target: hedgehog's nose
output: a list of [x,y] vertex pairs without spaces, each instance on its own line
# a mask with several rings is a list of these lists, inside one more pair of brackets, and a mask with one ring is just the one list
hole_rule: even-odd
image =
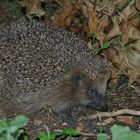
[[100,110],[103,111],[108,111],[108,106],[106,97],[101,97],[100,100]]

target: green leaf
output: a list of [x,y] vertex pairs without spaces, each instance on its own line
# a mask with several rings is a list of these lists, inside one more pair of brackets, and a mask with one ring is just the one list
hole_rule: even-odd
[[6,135],[6,139],[4,140],[16,140],[14,138],[10,133],[9,131]]
[[19,140],[18,139],[21,135],[22,134],[24,133],[23,129],[20,130],[19,129],[15,137],[15,140]]
[[110,46],[109,42],[104,42],[102,48],[102,49],[106,49],[110,47]]
[[140,140],[140,134],[133,131],[131,131],[129,127],[126,127],[118,125],[115,125],[111,127],[112,136],[112,140]]
[[92,37],[92,41],[95,42],[96,36],[96,32],[91,32],[90,35]]
[[96,32],[91,32],[90,35],[92,38],[96,38]]
[[39,138],[39,140],[55,140],[56,138],[56,133],[54,132],[50,132],[50,139],[46,133],[41,132],[37,134],[37,138]]
[[3,133],[0,137],[0,140],[6,140],[7,138],[7,133]]
[[26,126],[29,120],[27,119],[28,118],[23,115],[18,115],[15,119],[10,122],[10,132],[12,133],[16,131],[16,130],[25,126]]
[[99,133],[97,136],[97,140],[109,140],[106,134],[104,133]]
[[79,136],[80,135],[80,131],[74,129],[68,128],[65,129],[60,133],[64,135]]
[[37,138],[39,138],[39,140],[48,140],[48,137],[46,133],[41,132],[37,134]]
[[16,134],[15,136],[15,140],[19,140],[20,139],[24,140],[28,140],[28,138],[24,130],[25,129],[19,129]]
[[0,123],[0,133],[1,133],[10,129],[10,126],[9,121],[5,120],[1,120]]

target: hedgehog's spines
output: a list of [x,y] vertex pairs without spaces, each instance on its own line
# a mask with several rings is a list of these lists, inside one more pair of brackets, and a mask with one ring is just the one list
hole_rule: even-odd
[[[51,25],[45,25],[44,23],[33,21],[21,22],[13,23],[6,27],[0,29],[0,80],[1,78],[0,87],[0,96],[5,98],[10,101],[16,104],[17,102],[18,104],[22,103],[37,99],[38,105],[40,101],[40,97],[44,97],[49,94],[55,93],[56,88],[61,82],[65,82],[65,77],[71,77],[72,71],[79,71],[88,76],[86,79],[92,79],[94,84],[96,79],[96,75],[100,73],[104,73],[105,75],[108,73],[107,62],[101,58],[96,56],[93,52],[86,47],[86,43],[80,38],[76,35],[63,29],[59,29]],[[82,93],[84,93],[79,86],[78,90]],[[44,90],[43,92],[39,92],[40,90]],[[66,94],[67,93],[67,89],[65,89]],[[60,90],[58,93],[61,94]],[[73,83],[71,89],[74,85]],[[86,93],[85,96],[86,99]]]

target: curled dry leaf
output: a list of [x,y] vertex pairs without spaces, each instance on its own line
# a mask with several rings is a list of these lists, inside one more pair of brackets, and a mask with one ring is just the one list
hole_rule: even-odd
[[134,44],[133,49],[137,51],[139,54],[140,52],[140,38],[139,40],[133,43]]
[[85,16],[86,17],[88,17],[88,8],[87,7],[89,7],[91,9],[93,9],[93,5],[94,4],[90,3],[91,2],[87,0],[83,0],[82,9]]
[[96,35],[96,39],[99,40],[100,44],[103,44],[103,40],[105,36],[104,32],[103,32],[105,29],[109,24],[109,20],[107,15],[102,16],[102,18],[99,18],[97,15],[96,9],[95,9],[94,5],[87,1],[85,1],[85,6],[83,10],[85,14],[88,18],[89,19],[88,22],[88,26],[89,32],[93,33],[93,31]]
[[57,25],[59,27],[63,27],[70,26],[71,20],[72,20],[72,16],[71,16],[73,13],[73,7],[71,1],[64,0],[63,8],[62,12],[53,19],[53,24]]
[[108,118],[103,121],[103,123],[107,124],[105,125],[111,124],[116,121],[115,120],[114,118]]
[[96,11],[93,9],[89,10],[88,11],[89,21],[88,22],[89,26],[88,24],[89,32],[96,32],[97,33],[98,20]]
[[120,60],[119,55],[118,57],[117,53],[113,47],[112,45],[112,47],[107,49],[106,52],[105,52],[109,60],[111,60],[111,61],[115,66],[119,67],[120,63],[121,63]]
[[137,14],[137,15],[133,17],[130,21],[130,25],[135,27],[139,29],[140,31],[140,21],[139,14]]
[[103,32],[104,31],[107,26],[108,28],[109,22],[109,20],[107,15],[104,15],[103,17],[99,19],[99,23],[100,23],[98,27],[98,31],[101,32]]
[[104,40],[107,41],[108,41],[118,36],[122,35],[122,33],[120,29],[120,26],[119,26],[117,21],[116,21],[113,26],[113,28],[109,31],[107,35],[106,35]]
[[127,0],[115,0],[114,2],[116,6],[117,4],[117,8],[118,6],[120,10],[121,8],[125,7]]
[[124,8],[120,15],[119,19],[119,23],[125,22],[134,16],[137,12],[136,8],[135,7],[135,2],[136,1],[132,0],[126,8]]
[[136,28],[134,26],[130,26],[128,22],[126,22],[121,26],[123,27],[122,30],[123,34],[122,35],[122,44],[123,46],[134,41],[136,41],[140,39],[140,31]]
[[[132,43],[122,48],[120,53],[121,65],[120,71],[125,72],[126,72],[126,73],[129,78],[129,85],[133,83],[140,75],[140,53],[139,51],[140,41],[136,41],[138,42]],[[138,51],[136,50],[137,48],[138,46]],[[135,50],[135,46],[137,46],[136,48]]]
[[140,0],[135,0],[136,2],[136,7],[140,12]]
[[134,125],[134,120],[133,122],[132,117],[126,116],[119,116],[118,115],[117,120],[126,124],[133,125]]
[[108,15],[109,16],[113,15],[115,9],[115,5],[114,1],[110,0],[103,0],[101,1],[97,1],[96,4],[96,10],[99,12],[103,13],[104,15]]
[[128,38],[132,39],[133,40],[139,40],[140,38],[140,32],[137,28],[133,27],[129,27],[131,28],[128,28],[128,32],[129,30],[128,34]]
[[84,123],[82,122],[78,122],[77,127],[76,125],[76,130],[81,131],[83,131],[84,127]]
[[41,3],[45,1],[43,0],[24,0],[20,2],[20,4],[22,7],[26,7],[26,14],[29,19],[30,19],[35,16],[40,17],[44,15],[45,15],[45,11],[42,9],[41,4]]
[[74,13],[79,9],[80,9],[81,5],[81,1],[79,0],[76,1],[75,4],[72,4],[72,1],[66,0],[64,0],[63,5],[63,9],[57,16],[53,18],[53,24],[57,25],[59,27],[66,27],[70,26],[71,22],[72,22],[74,17]]

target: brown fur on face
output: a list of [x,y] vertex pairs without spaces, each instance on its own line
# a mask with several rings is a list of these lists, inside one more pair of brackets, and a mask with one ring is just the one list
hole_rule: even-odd
[[50,91],[50,93],[44,94],[46,95],[41,98],[36,99],[38,100],[33,100],[30,102],[26,103],[21,107],[26,114],[31,114],[35,112],[41,108],[46,106],[50,106],[56,113],[62,112],[72,107],[74,107],[80,105],[93,107],[93,108],[101,110],[105,110],[107,109],[107,105],[105,92],[107,83],[109,76],[108,76],[104,74],[96,77],[94,80],[89,78],[88,76],[83,73],[79,72],[73,72],[71,75],[66,78],[55,88]]

